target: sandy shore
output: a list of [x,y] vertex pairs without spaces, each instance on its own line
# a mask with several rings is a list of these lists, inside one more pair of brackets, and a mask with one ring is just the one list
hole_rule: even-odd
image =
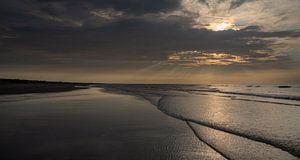
[[34,160],[53,159],[57,160],[64,159],[131,159],[223,159],[223,157],[199,140],[197,138],[184,122],[175,119],[167,116],[158,110],[147,101],[131,96],[107,93],[102,92],[97,89],[86,89],[62,93],[54,93],[34,94],[19,101],[21,95],[13,95],[9,96],[9,102],[0,102],[0,159],[10,160],[15,159],[27,159]]

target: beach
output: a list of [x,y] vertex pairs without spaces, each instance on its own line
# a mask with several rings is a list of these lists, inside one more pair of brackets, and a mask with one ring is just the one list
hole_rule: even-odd
[[103,92],[98,88],[86,89],[69,92],[34,94],[29,95],[24,99],[20,99],[21,95],[16,95],[10,96],[10,101],[0,103],[0,123],[1,159],[11,160],[12,159],[223,159],[223,157],[195,137],[192,131],[188,128],[184,122],[178,121],[173,118],[166,116],[145,100],[130,96]]
[[[256,88],[225,86],[183,85],[146,85],[86,84],[84,88],[62,92],[29,93],[25,94],[8,94],[0,96],[0,146],[1,152],[0,159],[14,160],[19,159],[145,159],[245,159],[277,159],[294,160],[299,159],[300,144],[299,140],[300,104],[297,100],[298,86],[283,88],[276,86],[265,86]],[[273,94],[265,94],[266,89],[271,90]]]
[[300,0],[90,0],[0,0],[0,160],[300,160],[300,15]]

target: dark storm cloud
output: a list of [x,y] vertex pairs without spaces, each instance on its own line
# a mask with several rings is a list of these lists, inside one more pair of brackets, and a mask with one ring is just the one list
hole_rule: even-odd
[[[0,26],[11,27],[9,28],[28,27],[53,28],[54,27],[81,27],[82,25],[89,26],[95,26],[97,27],[111,22],[111,19],[107,19],[108,16],[114,15],[114,12],[123,16],[117,18],[125,18],[129,16],[141,16],[145,14],[150,14],[164,12],[177,9],[180,5],[179,0],[144,0],[140,1],[134,0],[92,0],[88,1],[76,0],[29,0],[25,1],[19,0],[4,0],[0,2]],[[98,14],[100,12],[102,16]]]
[[[89,66],[97,66],[114,68],[123,67],[131,67],[135,68],[137,66],[124,63],[124,61],[135,63],[142,66],[144,62],[159,61],[167,61],[169,55],[175,52],[195,50],[203,52],[217,52],[250,57],[252,62],[258,63],[257,58],[268,58],[273,50],[272,45],[275,38],[292,38],[299,37],[299,31],[271,31],[273,32],[262,31],[259,26],[249,26],[238,31],[231,30],[216,32],[202,28],[200,29],[192,28],[191,23],[192,19],[188,17],[182,17],[178,15],[174,15],[163,17],[147,17],[146,14],[157,14],[178,9],[179,5],[179,1],[169,0],[93,0],[89,1],[71,0],[60,1],[58,0],[30,0],[26,1],[16,0],[0,1],[0,37],[0,42],[1,50],[0,61],[2,65],[43,65],[80,66],[84,65]],[[237,7],[248,1],[245,0],[240,0],[236,1],[232,1],[232,6]],[[285,62],[287,57],[276,57]],[[111,62],[118,63],[112,66]]]
[[[254,58],[266,57],[269,55],[262,53],[256,53],[255,50],[264,50],[270,51],[270,46],[273,40],[263,40],[252,37],[267,38],[278,38],[295,36],[299,36],[299,32],[290,31],[280,32],[263,32],[255,27],[250,27],[243,30],[237,31],[232,30],[220,32],[215,32],[204,29],[192,29],[170,20],[158,23],[140,20],[122,20],[102,26],[102,27],[92,29],[88,28],[48,28],[44,29],[31,27],[19,28],[16,33],[20,37],[12,39],[5,39],[3,46],[6,50],[6,54],[1,54],[1,64],[8,64],[12,63],[25,64],[72,65],[77,66],[82,65],[99,66],[103,66],[103,61],[130,61],[134,62],[143,61],[165,61],[171,53],[187,50],[199,50],[205,52],[216,52],[227,53]],[[110,68],[121,67],[116,65]],[[132,67],[128,65],[123,67]]]
[[90,1],[74,0],[37,0],[33,2],[44,4],[42,3],[48,3],[49,10],[57,14],[57,10],[61,10],[62,6],[55,5],[59,7],[57,7],[49,5],[50,4],[60,4],[64,6],[63,8],[67,8],[69,6],[82,6],[94,8],[113,8],[117,10],[121,10],[130,13],[137,14],[141,14],[148,13],[165,11],[175,9],[180,6],[179,5],[179,1],[175,0],[141,0],[143,1],[137,0],[88,0]]
[[30,0],[26,1],[18,0],[5,0],[0,2],[1,6],[1,10],[2,14],[8,14],[8,16],[12,16],[15,14],[46,14],[54,16],[69,16],[75,18],[81,18],[86,16],[91,10],[95,9],[112,8],[116,10],[125,12],[128,14],[142,14],[159,12],[163,12],[176,9],[180,6],[179,0],[144,0],[140,1],[134,0],[91,0],[87,1],[77,0]]

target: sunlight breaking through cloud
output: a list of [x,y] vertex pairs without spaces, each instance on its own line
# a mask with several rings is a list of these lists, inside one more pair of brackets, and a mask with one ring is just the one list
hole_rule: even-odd
[[180,52],[174,53],[170,55],[169,54],[168,61],[171,63],[173,63],[188,67],[193,67],[205,65],[228,65],[242,63],[248,63],[250,62],[246,60],[246,58],[239,56],[230,54],[220,53],[206,53],[198,51],[182,51]]
[[298,0],[286,0],[283,4],[281,0],[262,0],[258,1],[250,0],[246,0],[242,1],[236,0],[181,0],[181,6],[180,12],[173,12],[180,16],[192,17],[193,21],[193,28],[204,28],[209,29],[214,31],[233,30],[238,30],[244,28],[248,26],[261,26],[265,30],[271,31],[278,30],[299,29],[299,17],[300,13],[298,10],[300,4]]
[[[239,28],[232,23],[233,22],[225,21],[222,21],[218,22],[213,22],[208,25],[207,28],[212,30],[214,31],[218,31],[231,30],[229,29],[234,30],[240,30],[240,28]],[[193,26],[196,27],[197,27],[197,25]]]
[[[300,77],[298,73],[300,69],[300,18],[300,0],[144,0],[140,1],[134,0],[115,0],[85,1],[80,0],[64,1],[53,0],[43,1],[1,0],[0,7],[2,12],[0,22],[0,64],[3,77],[11,76],[15,69],[15,75],[26,75],[25,68],[29,71],[39,69],[35,74],[50,72],[65,68],[78,72],[83,71],[92,74],[100,74],[112,73],[117,76],[110,79],[120,80],[119,74],[124,74],[124,81],[134,73],[142,81],[146,74],[151,75],[151,80],[167,81],[169,77],[187,77],[205,73],[209,74],[220,73],[224,75],[234,72],[240,74],[245,71],[255,73],[259,70],[265,73],[281,70],[280,75],[286,72],[291,75],[288,81],[299,82]],[[167,80],[160,78],[165,76]]]

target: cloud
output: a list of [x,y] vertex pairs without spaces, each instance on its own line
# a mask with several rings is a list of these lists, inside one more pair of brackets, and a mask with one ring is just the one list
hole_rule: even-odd
[[242,63],[249,63],[246,58],[243,58],[243,57],[230,54],[222,53],[206,53],[199,51],[195,51],[197,50],[193,51],[183,51],[175,53],[173,53],[168,57],[168,61],[171,63],[189,67],[197,67],[205,65],[228,65]]
[[[292,49],[299,44],[299,14],[298,9],[300,4],[299,0],[288,0],[283,2],[279,0],[201,0],[145,0],[141,1],[131,0],[93,0],[89,1],[75,0],[31,0],[27,1],[15,0],[2,0],[0,4],[0,40],[1,52],[0,59],[1,65],[16,65],[35,66],[39,65],[69,67],[89,67],[94,69],[115,71],[119,69],[133,70],[137,68],[148,68],[148,64],[158,63],[161,67],[173,65],[177,67],[188,63],[200,68],[216,66],[233,70],[252,69],[284,68],[299,67],[300,63],[294,62],[300,58],[289,58],[299,53],[299,49]],[[197,54],[191,54],[194,50]]]
[[[298,35],[297,31],[274,32],[265,32],[261,31],[256,27],[250,27],[242,30],[236,31],[231,30],[219,32],[215,32],[205,29],[196,29],[183,27],[177,20],[167,19],[163,22],[147,21],[140,19],[125,19],[121,21],[115,21],[92,29],[83,27],[78,29],[60,28],[19,28],[17,31],[17,38],[4,41],[3,48],[7,48],[6,53],[1,55],[1,63],[5,64],[10,63],[15,63],[28,65],[39,64],[43,64],[54,65],[64,63],[63,59],[71,59],[74,61],[69,61],[67,65],[87,65],[96,67],[103,64],[102,60],[109,61],[130,61],[139,65],[144,65],[139,61],[157,61],[168,62],[170,53],[177,53],[183,51],[200,51],[206,53],[219,53],[228,54],[241,57],[245,60],[250,61],[253,66],[259,63],[266,63],[267,60],[256,62],[260,59],[271,59],[270,56],[275,56],[278,62],[286,58],[286,43],[291,43],[288,41],[280,41],[283,39],[288,39]],[[120,66],[121,68],[132,67],[130,66]],[[17,61],[14,57],[19,57]]]
[[195,28],[205,28],[217,31],[221,28],[220,26],[224,25],[228,26],[223,28],[223,30],[231,29],[235,29],[235,30],[244,28],[248,26],[256,25],[262,28],[267,31],[275,31],[284,30],[299,29],[300,25],[299,26],[300,21],[298,17],[300,16],[298,9],[300,6],[300,2],[297,0],[289,0],[282,2],[282,0],[215,0],[205,0],[201,1],[195,0],[181,0],[181,12],[176,12],[178,15],[183,16],[193,17],[194,21],[193,26]]
[[90,11],[90,14],[94,15],[98,17],[104,18],[110,20],[120,17],[122,17],[124,14],[124,12],[120,11],[115,11],[115,10],[111,8],[106,8],[108,9],[100,9],[92,11]]
[[[259,26],[266,31],[275,31],[299,29],[300,25],[298,8],[300,8],[300,2],[297,0],[288,0],[281,4],[282,0],[192,0],[145,0],[141,1],[131,0],[93,0],[89,1],[73,0],[67,0],[63,1],[57,0],[32,0],[28,1],[14,0],[5,0],[0,2],[0,10],[1,23],[13,26],[30,26],[53,27],[77,27],[88,26],[92,27],[93,21],[98,21],[94,24],[98,27],[104,24],[111,23],[113,18],[114,20],[133,19],[140,19],[156,21],[163,21],[170,18],[176,18],[183,23],[188,23],[187,26],[195,28],[206,28],[214,31],[231,30],[229,29],[237,30],[245,28],[249,26]],[[14,23],[10,19],[15,19]],[[85,26],[85,23],[90,24]],[[99,17],[97,20],[95,16]]]

